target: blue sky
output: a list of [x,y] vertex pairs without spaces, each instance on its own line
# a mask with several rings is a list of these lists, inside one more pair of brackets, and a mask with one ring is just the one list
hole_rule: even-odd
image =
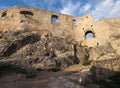
[[44,9],[44,10],[48,10],[61,13],[70,15],[75,16],[81,16],[91,13],[94,17],[95,21],[96,20],[103,18],[120,18],[120,0],[0,0],[0,10],[10,7],[15,6],[25,6],[37,8]]

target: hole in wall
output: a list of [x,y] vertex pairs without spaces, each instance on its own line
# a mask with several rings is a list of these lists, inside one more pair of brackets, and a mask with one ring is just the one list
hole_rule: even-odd
[[6,11],[2,13],[1,17],[5,17],[7,15],[7,11]]
[[72,22],[72,26],[76,26],[76,20],[73,19]]
[[95,37],[95,34],[91,31],[87,31],[85,34],[85,38],[88,39],[90,39]]
[[85,17],[88,18],[88,16]]
[[56,23],[58,22],[58,16],[56,15],[52,15],[51,20],[51,22]]
[[20,11],[20,14],[22,14],[26,16],[27,17],[32,17],[33,15],[34,14],[30,11]]
[[20,23],[24,23],[26,21],[24,20],[20,20]]

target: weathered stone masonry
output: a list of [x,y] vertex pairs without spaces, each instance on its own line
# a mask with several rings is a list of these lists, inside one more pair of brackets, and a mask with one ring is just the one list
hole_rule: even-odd
[[[110,37],[110,36],[113,32],[113,30],[115,30],[119,31],[120,27],[119,28],[120,23],[120,19],[102,19],[98,21],[94,21],[93,17],[89,14],[85,16],[81,17],[77,17],[69,16],[64,14],[53,12],[41,10],[40,9],[21,7],[16,6],[14,7],[13,7],[3,10],[0,11],[0,30],[6,31],[9,30],[21,30],[26,28],[36,30],[41,33],[41,34],[44,38],[45,35],[59,36],[75,40],[76,41],[80,44],[82,45],[93,46],[105,44],[107,42],[111,42]],[[87,39],[86,36],[88,33],[92,33],[93,34],[93,38]]]

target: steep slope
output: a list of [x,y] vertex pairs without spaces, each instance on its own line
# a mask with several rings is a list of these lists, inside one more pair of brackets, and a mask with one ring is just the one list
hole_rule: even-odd
[[[11,31],[1,32],[0,35],[0,48],[1,46],[0,55],[0,61],[18,65],[23,66],[25,66],[35,68],[40,68],[44,69],[53,68],[63,68],[67,66],[74,65],[72,64],[77,64],[84,61],[85,59],[84,60],[85,56],[87,61],[88,56],[87,58],[86,56],[87,54],[87,52],[85,48],[84,47],[80,47],[77,45],[69,42],[65,39],[58,37],[51,37],[47,36],[43,38],[41,36],[37,31],[23,30],[17,30],[15,31]],[[82,53],[80,56],[79,54],[82,52]]]

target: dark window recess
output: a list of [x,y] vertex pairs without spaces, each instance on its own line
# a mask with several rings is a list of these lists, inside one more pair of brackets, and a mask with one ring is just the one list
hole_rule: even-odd
[[7,14],[6,10],[5,12],[2,13],[1,17],[5,17]]
[[54,15],[52,15],[51,20],[51,22],[56,23],[58,22],[58,16]]
[[22,14],[28,17],[34,16],[32,15],[34,14],[30,11],[20,11],[20,14]]
[[20,20],[20,23],[24,23],[26,21],[24,20]]
[[93,25],[90,26],[93,27]]
[[76,20],[72,20],[72,25],[75,26],[76,26]]
[[95,36],[93,32],[91,31],[87,31],[85,34],[85,38],[88,39],[94,38]]

